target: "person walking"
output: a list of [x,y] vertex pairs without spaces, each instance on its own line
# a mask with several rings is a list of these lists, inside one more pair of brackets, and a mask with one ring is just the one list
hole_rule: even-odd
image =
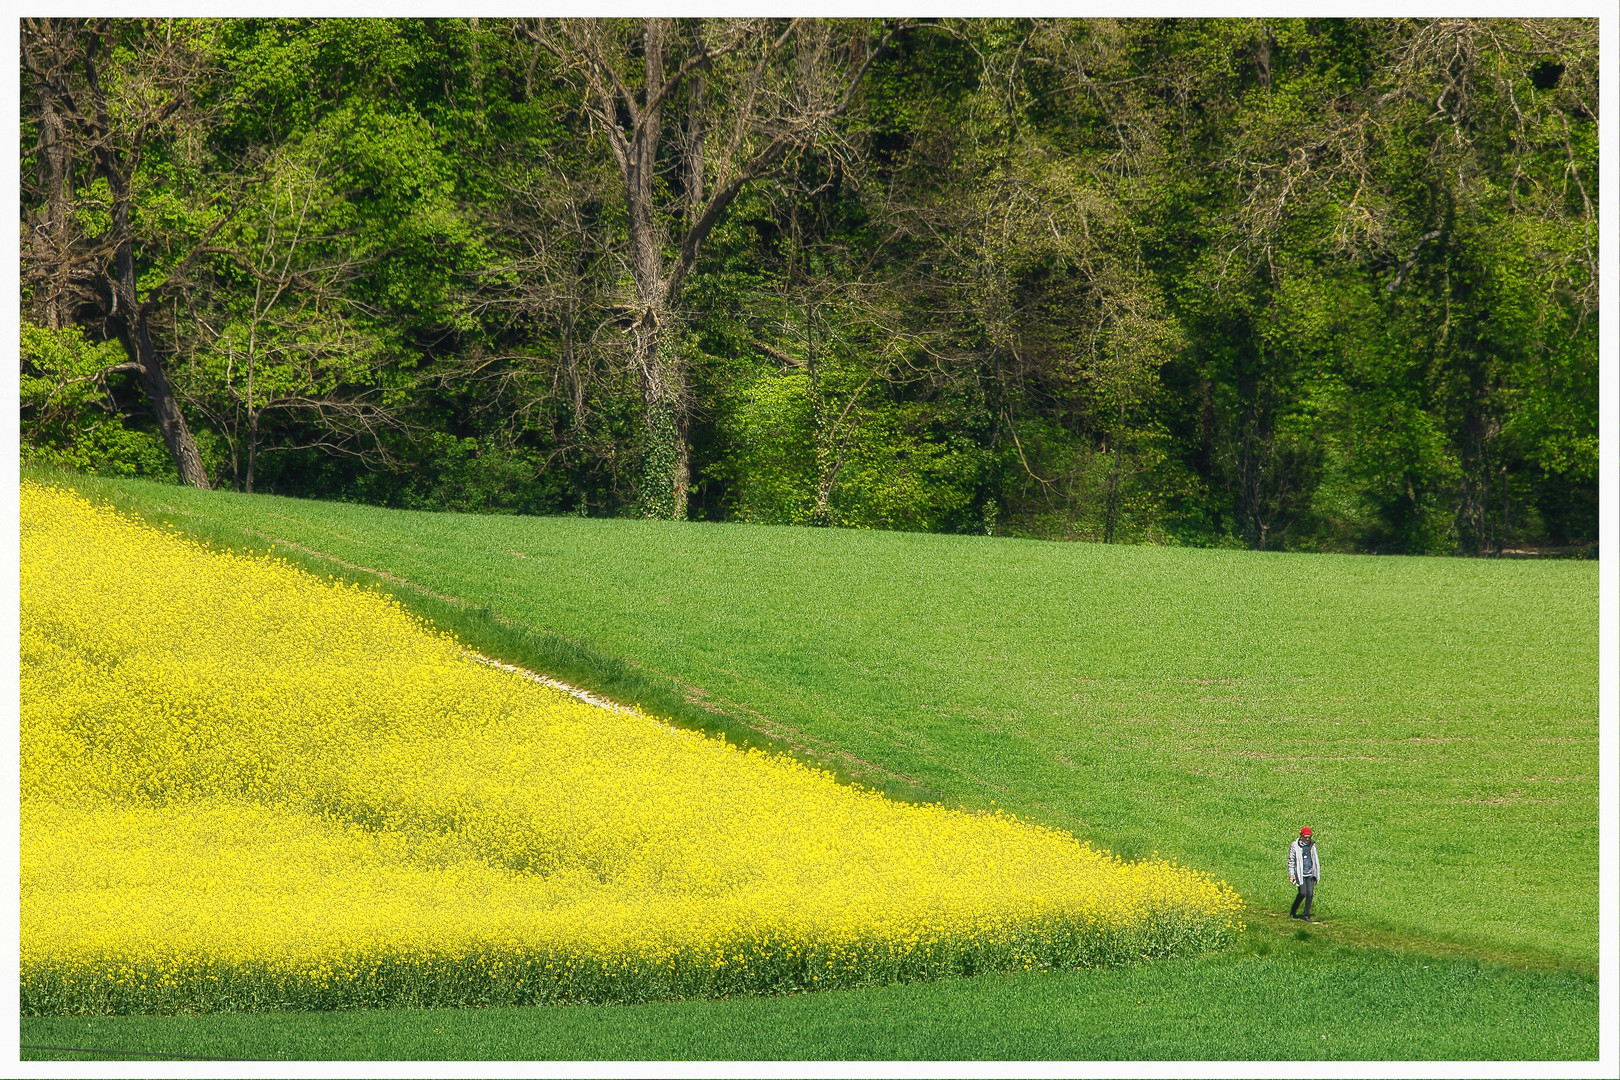
[[[1301,918],[1307,922],[1312,922],[1311,913],[1313,898],[1320,876],[1320,865],[1319,852],[1313,839],[1311,827],[1307,826],[1301,829],[1300,836],[1290,846],[1288,857],[1288,870],[1290,883],[1297,885],[1298,891],[1290,911],[1290,918]],[[1303,914],[1298,914],[1302,900],[1304,907]]]

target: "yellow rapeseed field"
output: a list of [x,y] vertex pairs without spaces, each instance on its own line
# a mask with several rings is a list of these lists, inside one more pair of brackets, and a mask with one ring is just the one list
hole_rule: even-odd
[[1225,883],[1163,861],[1124,862],[1064,834],[1011,818],[897,803],[795,762],[601,708],[477,661],[384,596],[324,580],[272,559],[213,552],[55,489],[24,483],[21,496],[21,1000],[24,1013],[103,1012],[614,1001],[842,986],[1003,969],[1105,964],[1218,946],[1238,929],[1239,898]]

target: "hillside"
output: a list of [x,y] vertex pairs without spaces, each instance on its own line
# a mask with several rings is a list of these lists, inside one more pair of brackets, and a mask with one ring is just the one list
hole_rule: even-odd
[[[765,734],[891,793],[977,808],[1001,807],[1130,857],[1158,852],[1229,880],[1261,914],[1287,909],[1283,849],[1302,823],[1318,830],[1325,865],[1320,914],[1341,932],[1384,943],[1443,941],[1496,955],[1583,966],[1596,962],[1597,889],[1574,887],[1597,840],[1597,574],[1593,563],[1377,558],[1061,544],[954,536],[582,519],[446,516],[75,477],[79,489],[226,543],[267,546],[333,572],[373,571],[400,597],[487,625],[486,651],[505,642],[512,661],[535,666],[545,651],[607,661],[598,690],[638,688],[685,706],[675,720]],[[590,663],[561,675],[589,679]]]

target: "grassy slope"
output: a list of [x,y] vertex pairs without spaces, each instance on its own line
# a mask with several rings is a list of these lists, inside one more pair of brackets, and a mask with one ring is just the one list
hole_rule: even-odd
[[[1570,973],[1537,973],[1294,940],[1258,928],[1241,947],[1225,954],[1124,969],[980,978],[822,994],[610,1007],[232,1015],[189,1017],[23,1018],[22,1044],[236,1058],[329,1059],[875,1059],[1589,1059],[1597,1056],[1597,984],[1592,978]],[[23,1050],[23,1060],[129,1060],[128,1056]]]
[[[1596,579],[1593,565],[1307,556],[1045,544],[980,538],[561,519],[460,518],[73,478],[74,486],[226,543],[281,541],[376,570],[493,612],[398,591],[485,648],[734,733],[761,727],[888,789],[982,807],[992,801],[1128,854],[1166,852],[1231,880],[1262,913],[1287,906],[1281,850],[1300,822],[1317,826],[1328,866],[1321,910],[1337,938],[1437,952],[1446,940],[1513,962],[1591,969],[1596,953]],[[1225,975],[1220,1005],[1196,987],[1215,969],[1189,968],[1189,1014],[1157,1043],[1031,1042],[1029,1056],[1216,1056],[1272,1056],[1250,1016],[1253,996],[1287,992],[1298,980],[1262,977],[1264,965]],[[1503,970],[1469,1021],[1448,1022],[1445,1055],[1495,1055],[1482,1032],[1551,993],[1545,1030],[1512,1036],[1524,1057],[1538,1038],[1583,1056],[1596,1050],[1585,975]],[[869,1024],[841,1005],[782,1002],[648,1007],[761,1013],[859,1041]],[[1367,951],[1321,954],[1305,966],[1305,982],[1355,979]],[[984,981],[999,1010],[1040,1009],[1043,992],[1015,981]],[[677,1056],[774,1056],[736,1031]],[[1427,1056],[1396,1047],[1385,1016],[1357,1038],[1365,1056]],[[642,1056],[631,1025],[585,1056]],[[1067,985],[1083,997],[1116,975],[1080,972]],[[938,989],[884,990],[926,1011]],[[953,1025],[943,1026],[927,1055],[952,1056]],[[560,1038],[614,1022],[560,1019]],[[1231,1044],[1208,1043],[1208,1025],[1233,1033]]]
[[1133,856],[1157,849],[1224,876],[1263,910],[1288,903],[1282,853],[1300,823],[1316,827],[1324,854],[1323,914],[1358,925],[1588,963],[1596,959],[1597,724],[1597,574],[1594,563],[1343,557],[1045,543],[933,535],[546,518],[461,517],[78,479],[77,483],[227,527],[250,528],[483,605],[681,680],[693,695],[747,723],[754,710],[812,749],[835,747],[951,802],[1001,805]]

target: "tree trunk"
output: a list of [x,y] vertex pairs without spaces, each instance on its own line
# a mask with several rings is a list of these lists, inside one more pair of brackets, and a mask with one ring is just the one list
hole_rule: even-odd
[[245,493],[253,493],[256,463],[257,427],[259,416],[257,412],[250,409],[249,418],[249,438]]
[[[561,312],[561,350],[569,392],[570,414],[569,425],[572,448],[578,450],[585,445],[585,411],[586,405],[584,379],[580,370],[575,341],[575,301],[571,297],[563,304]],[[577,515],[583,517],[588,516],[588,501],[585,477],[582,466],[571,466]],[[571,285],[577,285],[579,278],[577,272]]]
[[[793,149],[813,143],[819,126],[844,112],[854,99],[854,91],[893,32],[855,63],[847,84],[821,109],[777,115],[763,83],[771,64],[787,55],[783,46],[808,24],[797,19],[778,31],[767,22],[718,44],[671,32],[672,20],[651,17],[640,22],[640,51],[645,73],[639,83],[613,66],[610,38],[625,22],[563,21],[557,39],[535,31],[532,38],[585,77],[589,112],[605,135],[624,182],[630,267],[637,298],[629,319],[635,365],[646,403],[646,440],[640,503],[646,517],[685,519],[690,473],[685,373],[667,335],[685,277],[695,268],[699,249],[728,206],[748,184],[769,174]],[[704,136],[711,114],[726,117],[711,104],[715,59],[736,53],[751,41],[763,47],[734,88],[739,109],[731,140],[721,145],[721,160],[707,163]],[[663,181],[657,177],[664,111],[691,79],[684,125],[674,125],[681,159]],[[826,59],[805,59],[794,80],[806,86],[827,74]],[[659,212],[659,194],[666,185],[681,188],[679,203]],[[671,40],[686,47],[666,77],[666,44]],[[712,191],[704,179],[712,163],[715,182]],[[625,58],[637,55],[633,43],[627,43]],[[806,57],[821,56],[814,46]]]
[[837,466],[834,461],[833,433],[828,422],[826,398],[820,385],[815,350],[814,326],[812,309],[806,305],[805,314],[806,342],[806,362],[810,385],[817,478],[817,491],[816,502],[812,515],[812,523],[819,527],[831,527],[830,496],[836,476]]
[[[139,374],[159,429],[176,463],[181,482],[193,487],[210,488],[196,445],[187,426],[154,343],[139,294],[130,211],[131,189],[137,173],[141,145],[153,125],[170,115],[182,99],[177,98],[148,115],[128,149],[120,151],[112,139],[114,108],[110,108],[99,72],[98,54],[105,44],[96,28],[79,38],[79,30],[53,20],[31,32],[47,49],[43,56],[25,48],[23,62],[42,82],[41,143],[50,146],[41,167],[48,175],[52,233],[63,240],[62,254],[66,256],[71,194],[71,155],[64,118],[73,123],[81,146],[96,163],[98,174],[106,179],[111,197],[111,227],[106,236],[114,246],[112,265],[101,277],[111,303],[107,318]],[[80,110],[63,74],[74,65],[82,67],[90,108]],[[52,277],[51,293],[67,286],[65,257],[61,269]],[[68,315],[58,308],[56,318],[65,323]]]
[[664,84],[663,54],[665,21],[652,17],[644,21],[643,42],[647,104],[637,122],[622,162],[631,251],[631,268],[639,303],[632,332],[637,366],[646,408],[641,508],[644,517],[683,521],[686,516],[689,458],[680,371],[663,340],[670,290],[663,263],[663,234],[656,223],[654,186],[661,133],[661,108],[653,91]]
[[1119,489],[1122,477],[1122,448],[1116,434],[1113,467],[1111,471],[1105,509],[1104,542],[1110,544],[1114,543],[1114,536],[1118,514],[1118,501]]
[[144,315],[126,319],[121,311],[114,318],[127,354],[139,366],[142,384],[166,444],[176,463],[181,482],[192,487],[209,489],[210,485],[194,440],[180,410],[170,382],[152,341]]
[[42,88],[39,96],[40,146],[39,161],[40,184],[46,194],[46,219],[37,226],[32,240],[38,265],[49,267],[48,278],[38,305],[41,324],[52,330],[60,330],[71,323],[68,271],[69,262],[71,195],[71,154],[64,126],[53,105],[49,91]]
[[175,460],[181,483],[207,490],[210,486],[194,440],[179,407],[171,384],[152,339],[143,306],[138,301],[132,243],[130,239],[127,192],[115,189],[114,222],[115,234],[123,238],[116,250],[112,317],[129,358],[139,366],[142,383],[165,443]]
[[643,312],[634,329],[635,347],[646,412],[646,438],[640,499],[643,517],[668,520],[685,520],[689,482],[689,459],[679,371],[661,347],[661,325],[656,313],[649,308]]

